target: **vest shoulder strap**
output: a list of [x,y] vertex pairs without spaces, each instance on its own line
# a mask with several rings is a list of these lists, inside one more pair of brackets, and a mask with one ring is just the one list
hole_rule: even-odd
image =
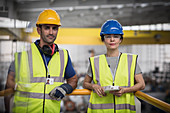
[[122,53],[121,54],[131,55],[134,56],[132,55],[136,55],[138,54],[126,53]]

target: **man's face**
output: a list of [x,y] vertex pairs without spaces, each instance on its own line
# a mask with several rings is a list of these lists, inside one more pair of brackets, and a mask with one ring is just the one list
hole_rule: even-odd
[[53,44],[57,36],[58,32],[58,26],[57,25],[49,24],[43,24],[42,26],[37,28],[37,30],[41,38],[40,37],[40,41],[41,45],[49,45]]

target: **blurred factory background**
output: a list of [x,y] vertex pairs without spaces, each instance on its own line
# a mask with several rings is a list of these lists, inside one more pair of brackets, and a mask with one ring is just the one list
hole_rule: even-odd
[[[159,99],[170,103],[170,54],[170,0],[99,0],[0,0],[0,91],[4,89],[9,66],[14,57],[14,53],[27,49],[32,41],[33,42],[40,37],[36,32],[36,28],[35,24],[37,17],[41,11],[47,8],[51,8],[57,11],[60,16],[62,25],[59,31],[59,34],[56,42],[59,46],[68,50],[72,60],[72,62],[79,78],[78,88],[82,88],[83,79],[87,71],[87,68],[89,64],[88,58],[93,55],[97,55],[105,53],[106,49],[100,39],[100,27],[107,19],[117,19],[122,25],[125,33],[124,40],[119,50],[123,52],[138,54],[139,55],[138,62],[142,70],[146,85],[144,92]],[[89,97],[90,96],[70,96],[65,98],[62,104],[62,112],[73,112],[85,113]],[[142,105],[142,113],[148,112],[159,113],[165,113],[151,105],[144,103],[141,99]],[[4,106],[3,97],[0,97],[0,112],[4,112],[5,107]]]

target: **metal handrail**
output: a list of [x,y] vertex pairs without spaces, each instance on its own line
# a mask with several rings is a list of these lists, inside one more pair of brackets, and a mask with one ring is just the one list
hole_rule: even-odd
[[[162,109],[162,110],[167,112],[170,113],[170,104],[169,104],[158,99],[151,96],[140,91],[136,91],[138,92],[135,92],[135,96],[152,105],[160,109]],[[71,95],[90,95],[91,93],[91,91],[87,89],[75,89],[71,94],[67,94],[68,96]],[[3,96],[8,95],[14,93],[14,91],[11,87],[10,89],[5,89],[7,90],[0,91],[0,96]]]
[[160,109],[162,109],[162,110],[167,112],[170,113],[170,104],[167,103],[158,99],[147,94],[140,91],[136,91],[138,92],[135,92],[135,96],[150,104]]

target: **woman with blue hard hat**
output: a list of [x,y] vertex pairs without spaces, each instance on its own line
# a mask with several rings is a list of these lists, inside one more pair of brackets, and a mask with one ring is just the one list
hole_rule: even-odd
[[121,25],[117,20],[111,20],[108,20],[102,25],[100,34],[101,38],[101,39],[104,43],[107,49],[107,50],[106,54],[99,55],[94,57],[90,57],[90,65],[86,76],[83,85],[84,88],[92,90],[89,102],[88,109],[88,113],[136,113],[135,101],[134,94],[135,91],[142,90],[145,88],[145,83],[142,74],[141,70],[137,62],[138,55],[120,52],[118,48],[121,43],[123,40],[123,35],[124,35],[122,26]]

